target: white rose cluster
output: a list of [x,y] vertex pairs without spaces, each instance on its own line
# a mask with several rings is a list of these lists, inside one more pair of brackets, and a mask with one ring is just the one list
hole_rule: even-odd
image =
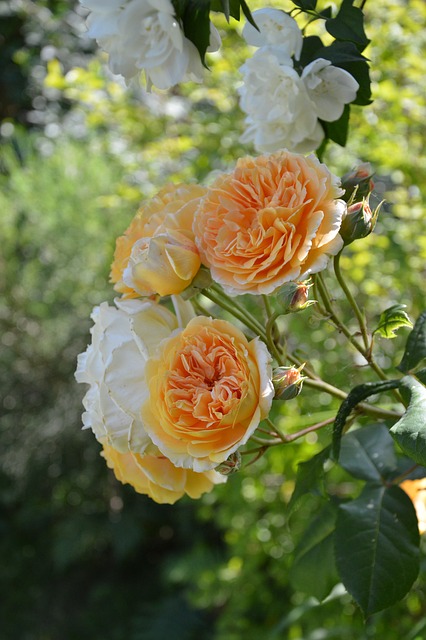
[[[109,54],[109,66],[112,72],[123,76],[128,83],[144,70],[148,88],[154,85],[160,89],[167,89],[184,80],[202,81],[203,67],[197,48],[185,35],[175,15],[175,10],[170,0],[80,0],[81,4],[91,11],[87,19],[88,35],[96,40],[101,48]],[[210,22],[210,44],[209,51],[217,51],[221,43],[220,37],[214,26]]]
[[319,121],[333,122],[340,118],[346,105],[354,100],[359,87],[358,82],[348,72],[333,65],[326,59],[318,58],[305,67],[300,76],[293,63],[300,59],[303,42],[303,35],[295,20],[281,10],[266,8],[254,12],[253,17],[260,31],[247,22],[243,30],[243,36],[247,43],[259,48],[254,54],[240,69],[245,82],[239,90],[241,108],[247,115],[246,121],[247,127],[242,137],[242,142],[252,142],[257,150],[263,152],[273,152],[283,148],[299,153],[305,153],[318,149],[324,137],[324,131]]

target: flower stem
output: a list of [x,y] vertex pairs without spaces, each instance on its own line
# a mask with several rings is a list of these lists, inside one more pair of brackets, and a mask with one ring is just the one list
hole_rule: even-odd
[[342,274],[340,266],[340,259],[342,252],[341,250],[334,258],[334,271],[337,279],[343,291],[357,318],[360,328],[362,336],[364,342],[364,346],[367,351],[371,348],[364,316],[346,283]]

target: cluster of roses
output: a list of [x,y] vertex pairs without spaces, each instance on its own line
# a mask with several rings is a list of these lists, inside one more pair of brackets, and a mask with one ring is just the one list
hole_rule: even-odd
[[309,152],[318,148],[324,138],[324,130],[319,121],[336,122],[343,114],[344,106],[355,100],[359,85],[352,75],[323,58],[317,58],[302,68],[299,62],[303,45],[303,35],[297,23],[291,16],[277,9],[266,8],[253,12],[258,31],[248,22],[243,29],[243,36],[248,44],[259,48],[254,54],[240,69],[245,81],[239,90],[241,108],[247,115],[247,128],[242,137],[242,142],[252,142],[258,151],[269,152],[285,147],[301,153]]
[[327,266],[328,257],[337,253],[344,244],[339,232],[346,208],[339,180],[315,157],[285,152],[240,160],[232,173],[220,175],[208,189],[197,185],[170,185],[139,210],[124,234],[117,241],[111,276],[119,295],[113,307],[104,302],[93,311],[92,344],[79,356],[76,379],[91,386],[84,398],[83,426],[91,428],[103,447],[103,455],[118,479],[159,502],[173,503],[184,494],[196,498],[227,478],[221,472],[224,464],[250,439],[261,421],[268,416],[274,395],[270,353],[259,337],[249,340],[240,329],[227,321],[195,314],[190,295],[204,287],[221,288],[228,296],[274,294],[287,283],[303,279]]

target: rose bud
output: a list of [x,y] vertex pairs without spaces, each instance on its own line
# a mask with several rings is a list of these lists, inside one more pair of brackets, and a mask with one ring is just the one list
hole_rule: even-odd
[[356,168],[344,175],[341,180],[342,186],[345,190],[345,194],[340,197],[347,202],[350,202],[352,198],[356,196],[357,200],[367,197],[370,194],[374,187],[374,183],[372,179],[374,175],[372,171],[370,163],[363,163]]
[[292,282],[284,284],[277,292],[277,300],[283,308],[282,314],[298,312],[316,303],[315,300],[308,301],[309,291],[312,285],[307,281],[303,282]]
[[355,203],[348,207],[346,216],[344,218],[340,230],[340,234],[342,237],[346,246],[355,240],[367,237],[374,229],[382,202],[373,212],[371,209],[367,198],[360,202]]
[[302,390],[303,382],[307,377],[301,375],[304,365],[303,363],[299,368],[291,367],[282,367],[276,368],[273,372],[273,376],[272,380],[275,391],[275,399],[288,400],[292,399],[298,396]]
[[241,466],[241,453],[237,450],[228,457],[228,459],[223,462],[217,467],[216,466],[215,471],[225,476],[231,475],[239,470]]

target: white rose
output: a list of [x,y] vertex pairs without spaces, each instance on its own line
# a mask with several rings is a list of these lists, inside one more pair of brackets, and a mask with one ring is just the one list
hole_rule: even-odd
[[[88,35],[96,39],[98,43],[109,55],[109,65],[113,73],[122,75],[128,82],[144,69],[148,86],[154,85],[161,89],[167,89],[185,79],[202,81],[203,68],[199,54],[194,44],[186,38],[175,16],[174,8],[170,0],[80,0],[83,5],[92,11],[87,19]],[[210,46],[209,50],[216,51],[220,46],[220,37],[216,29],[211,25]]]
[[268,45],[278,45],[286,53],[290,56],[294,56],[297,60],[300,58],[303,42],[303,35],[295,20],[286,13],[280,10],[271,8],[265,8],[253,12],[253,17],[259,31],[248,22],[244,27],[242,34],[247,43],[253,46],[262,47]]
[[244,77],[244,85],[239,89],[241,107],[247,115],[247,128],[242,138],[243,142],[253,142],[256,150],[269,152],[284,148],[297,152],[311,151],[318,147],[325,135],[318,121],[315,106],[309,96],[305,85],[293,67],[291,58],[279,47],[266,46],[258,50],[240,69]]
[[305,67],[301,76],[310,98],[315,105],[316,111],[319,118],[328,122],[332,122],[338,120],[341,116],[343,112],[345,104],[349,104],[355,99],[359,86],[358,82],[354,79],[352,75],[346,71],[332,65],[330,61],[320,58],[318,58]]
[[146,361],[154,348],[162,338],[168,336],[178,325],[176,317],[165,308],[150,301],[128,300],[123,303],[117,301],[121,308],[111,307],[106,302],[95,308],[91,316],[95,325],[91,328],[92,340],[86,351],[78,356],[78,363],[75,375],[77,382],[90,384],[90,387],[83,400],[85,411],[82,416],[84,428],[91,428],[98,440],[123,453],[130,450],[136,453],[143,453],[151,443],[140,417],[140,407],[148,393],[144,375]]

